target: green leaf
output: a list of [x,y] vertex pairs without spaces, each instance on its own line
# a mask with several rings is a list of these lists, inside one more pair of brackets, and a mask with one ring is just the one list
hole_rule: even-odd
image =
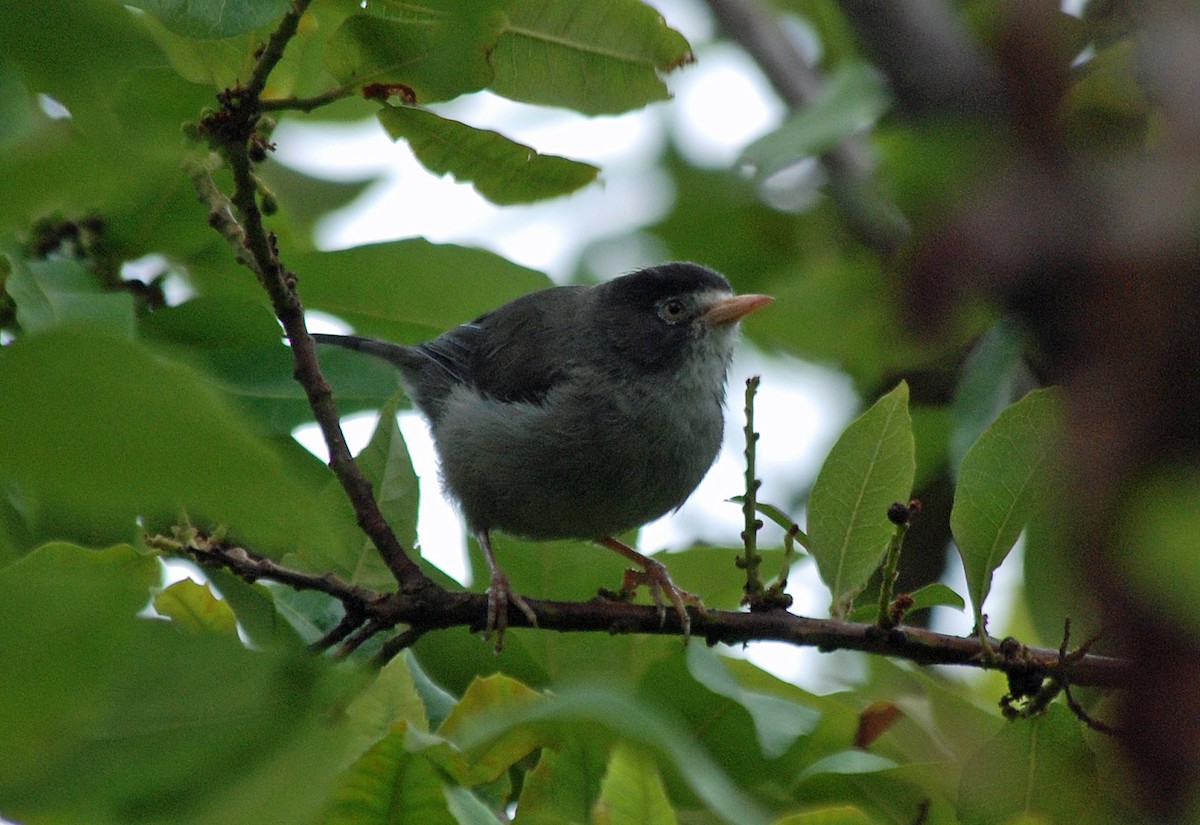
[[980,437],[962,459],[950,520],[951,530],[965,568],[969,593],[978,622],[991,585],[992,575],[1010,551],[1027,523],[1043,506],[1055,475],[1061,401],[1057,391],[1051,388],[1034,391],[1006,409]]
[[555,748],[543,748],[536,767],[526,774],[518,804],[517,825],[560,825],[567,822],[589,822],[593,804],[599,793],[599,778],[604,774],[607,749],[603,744],[582,735],[564,742]]
[[593,182],[599,173],[598,167],[557,156],[540,154],[530,147],[513,141],[494,131],[478,129],[424,110],[410,107],[385,106],[377,115],[392,139],[407,141],[418,160],[434,174],[452,174],[457,181],[471,183],[479,193],[494,203],[502,205],[526,203],[567,194]]
[[479,718],[459,733],[455,741],[466,750],[478,749],[511,732],[528,726],[539,732],[542,741],[548,745],[585,733],[597,737],[617,737],[643,746],[654,754],[660,770],[668,770],[720,818],[732,825],[765,825],[768,817],[758,804],[737,788],[712,760],[688,729],[649,709],[630,694],[603,687],[590,686],[563,689],[536,702],[525,703],[508,711]]
[[892,760],[867,751],[859,750],[846,750],[825,757],[809,765],[798,777],[801,780],[821,774],[865,774],[881,772],[896,767],[896,763]]
[[32,96],[24,82],[23,74],[17,66],[10,61],[0,58],[0,151],[22,139],[31,132],[39,116],[33,102]]
[[[1200,578],[1196,563],[1195,537],[1200,526],[1200,511],[1196,506],[1200,492],[1200,473],[1194,465],[1166,465],[1139,479],[1123,493],[1119,514],[1112,522],[1120,527],[1122,539],[1113,543],[1117,557],[1111,562],[1122,571],[1122,585],[1180,633],[1193,640],[1200,639],[1200,621],[1197,617],[1194,598]],[[1065,565],[1079,564],[1073,556]],[[1075,615],[1071,613],[1075,627],[1080,627]],[[1075,580],[1068,572],[1067,581]],[[1092,627],[1103,626],[1101,621]]]
[[45,260],[27,260],[12,249],[6,256],[12,268],[3,285],[15,304],[18,323],[28,333],[42,332],[59,326],[82,325],[94,326],[124,337],[132,337],[134,322],[133,298],[129,292],[103,289],[95,273],[89,272],[78,259],[57,257]]
[[124,5],[142,9],[158,18],[170,30],[181,36],[198,39],[211,39],[224,38],[250,31],[282,16],[289,6],[287,0],[242,0],[232,3],[221,0],[209,0],[203,3],[192,0],[131,0]]
[[319,309],[341,317],[360,332],[406,343],[433,337],[451,327],[470,320],[523,293],[553,285],[546,276],[510,262],[490,252],[459,246],[434,244],[418,237],[396,242],[361,246],[341,251],[304,253],[289,257],[289,266],[300,275],[300,293],[308,309]]
[[420,731],[429,732],[424,703],[419,694],[408,664],[411,660],[411,655],[406,652],[394,658],[380,670],[373,681],[354,700],[346,709],[345,715],[356,736],[357,751],[363,752],[389,734],[400,721]]
[[389,735],[374,745],[341,776],[324,815],[317,820],[322,825],[386,825],[390,823],[428,823],[432,825],[459,825],[448,809],[441,772],[425,755],[409,747],[408,722],[400,721]]
[[411,546],[415,545],[418,507],[418,483],[407,448],[397,422],[399,393],[389,403],[380,408],[380,418],[370,441],[357,457],[360,468],[371,483],[382,513],[402,544]]
[[61,535],[120,538],[131,535],[139,518],[151,531],[176,521],[183,507],[197,524],[227,526],[232,534],[261,552],[316,546],[332,541],[332,512],[287,473],[278,453],[241,420],[194,370],[156,356],[128,341],[57,330],[20,340],[0,350],[0,385],[5,389],[5,416],[0,428],[0,478],[20,496],[31,523]]
[[[138,319],[140,335],[158,345],[167,347],[172,355],[187,359],[207,372],[219,389],[237,404],[264,434],[289,435],[298,426],[314,418],[303,387],[294,379],[294,356],[281,337],[279,324],[263,302],[235,295],[201,296],[175,306],[165,307]],[[398,384],[396,368],[377,359],[369,359],[327,346],[319,351],[323,375],[336,390],[339,409],[344,414],[382,405],[395,394]]]
[[642,750],[619,742],[613,749],[601,787],[600,796],[592,813],[592,822],[598,825],[676,825],[677,820],[654,761]]
[[833,616],[844,616],[854,598],[877,567],[895,526],[887,518],[888,507],[896,501],[908,502],[915,471],[915,448],[908,406],[908,385],[903,381],[848,426],[833,447],[815,481],[809,499],[808,520],[810,548],[823,581],[831,589]]
[[880,79],[875,71],[864,64],[849,64],[840,68],[830,76],[826,86],[813,102],[789,117],[780,127],[755,141],[744,150],[739,162],[753,167],[758,177],[765,178],[803,158],[824,153],[854,134],[870,127],[887,109],[888,99]]
[[507,818],[502,819],[478,796],[469,789],[456,786],[450,786],[445,789],[445,796],[448,809],[459,825],[508,825],[509,821]]
[[7,760],[0,781],[5,816],[21,822],[110,823],[159,820],[186,823],[308,821],[325,794],[343,753],[341,729],[329,719],[344,698],[347,677],[299,647],[249,651],[229,634],[181,634],[168,623],[138,618],[160,576],[160,563],[125,546],[96,551],[50,544],[0,571],[0,653],[6,665],[0,683],[0,750]]
[[817,711],[781,697],[744,689],[727,669],[721,658],[711,650],[690,644],[687,653],[688,670],[696,680],[713,692],[736,702],[750,713],[762,752],[769,759],[777,758],[787,752],[798,738],[812,732],[821,717]]
[[[756,509],[757,513],[766,517],[786,532],[790,530],[796,523],[783,509],[771,504],[762,502],[756,501]],[[745,500],[743,494],[729,498],[728,501],[739,504],[743,504]]]
[[507,22],[491,57],[496,73],[489,87],[500,95],[523,102],[566,107],[589,115],[614,114],[637,108],[670,96],[658,73],[669,71],[694,59],[686,39],[668,26],[658,12],[637,0],[608,0],[602,4],[589,0],[566,0],[550,3],[539,0],[515,0],[509,4]]
[[772,825],[872,825],[875,821],[857,807],[849,806],[833,806],[807,811],[803,813],[790,815],[776,821]]
[[[660,553],[655,554],[655,558],[667,566],[675,582],[682,588],[701,596],[707,607],[738,610],[744,595],[745,573],[735,564],[743,552],[742,548],[712,547],[698,545],[679,551]],[[783,563],[784,554],[782,549],[758,550],[763,561],[759,572],[764,578],[776,575]]]
[[45,5],[37,0],[7,0],[0,22],[0,54],[22,69],[27,88],[49,96],[69,110],[78,130],[80,124],[103,129],[111,126],[111,105],[131,71],[161,62],[161,56],[151,40],[137,25],[132,12],[108,0],[73,0],[58,14],[48,14]]
[[936,582],[921,587],[909,594],[913,600],[913,605],[908,612],[939,606],[951,607],[961,611],[965,609],[966,603],[962,596],[949,587],[941,583]]
[[193,632],[213,632],[236,635],[237,623],[235,615],[229,605],[215,596],[207,584],[199,584],[189,578],[178,581],[163,590],[154,597],[153,606],[158,613],[171,619],[179,626]]
[[[414,549],[416,542],[416,524],[419,501],[417,481],[406,446],[396,420],[397,407],[402,396],[397,392],[380,410],[380,416],[370,441],[357,457],[360,468],[371,484],[382,512],[402,546]],[[320,497],[329,510],[337,513],[340,526],[336,539],[319,546],[312,546],[294,557],[304,569],[322,572],[332,572],[355,584],[376,589],[386,589],[394,586],[394,578],[374,545],[360,530],[340,482],[330,474],[326,474]],[[311,605],[318,610],[316,628],[329,617],[323,603]]]
[[[966,605],[965,600],[957,593],[949,587],[939,582],[935,582],[917,589],[908,594],[914,600],[912,605],[906,612],[906,616],[919,610],[940,606],[949,607],[959,610],[964,610]],[[855,608],[847,617],[849,621],[868,622],[874,622],[878,613],[878,604],[864,604]]]
[[252,645],[259,647],[271,645],[300,646],[304,642],[281,614],[271,589],[261,583],[249,583],[226,570],[208,569],[206,574],[221,594],[225,603],[232,609],[240,627]]
[[953,471],[957,472],[966,453],[983,432],[1012,401],[1017,381],[1022,371],[1021,355],[1024,343],[1024,333],[1012,320],[1001,320],[985,333],[973,347],[963,365],[952,405],[952,430],[948,447],[948,460]]
[[[475,679],[438,731],[440,736],[452,742],[460,742],[464,730],[468,730],[481,719],[516,712],[543,699],[542,695],[502,673]],[[515,728],[475,749],[466,748],[467,772],[463,782],[472,785],[493,781],[512,765],[533,751],[542,740],[532,729]]]
[[403,95],[411,102],[423,104],[450,99],[483,88],[494,77],[488,55],[496,44],[503,22],[500,0],[460,0],[432,4],[420,9],[396,7],[388,11],[400,13],[398,17],[386,18],[370,14],[357,14],[346,18],[330,40],[324,57],[328,70],[344,85],[386,84],[405,87]]
[[1032,719],[1019,719],[1003,726],[997,735],[982,745],[963,767],[957,808],[961,821],[975,825],[1004,825],[1022,816],[1042,815],[1050,822],[1089,821],[1088,815],[1097,798],[1096,788],[1097,776],[1095,756],[1085,743],[1081,734],[1082,725],[1064,706],[1054,704],[1043,714]]

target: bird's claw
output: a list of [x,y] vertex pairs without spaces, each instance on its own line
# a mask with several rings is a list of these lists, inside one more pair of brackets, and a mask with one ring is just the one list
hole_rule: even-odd
[[523,598],[513,591],[506,574],[499,570],[493,570],[487,594],[487,613],[484,634],[484,640],[490,640],[494,632],[496,637],[495,652],[500,653],[503,648],[504,635],[508,625],[509,604],[517,607],[535,628],[538,625],[536,615]]
[[665,565],[652,559],[647,559],[644,563],[644,570],[625,569],[620,594],[623,598],[630,599],[639,585],[646,585],[655,604],[660,621],[660,627],[665,626],[666,608],[664,594],[675,610],[679,618],[685,645],[689,641],[691,633],[691,618],[686,606],[691,605],[703,612],[707,609],[700,597],[675,585]]

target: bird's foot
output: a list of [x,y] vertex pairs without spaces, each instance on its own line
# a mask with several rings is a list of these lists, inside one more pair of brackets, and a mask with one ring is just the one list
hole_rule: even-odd
[[504,635],[508,625],[509,604],[516,606],[526,617],[532,626],[537,627],[536,614],[522,598],[512,590],[508,577],[503,571],[496,568],[492,570],[489,587],[487,593],[488,603],[484,639],[489,641],[495,633],[495,652],[500,653],[503,648]]
[[666,610],[666,600],[672,604],[679,618],[685,645],[691,636],[691,618],[686,605],[694,606],[703,612],[707,609],[699,596],[676,586],[664,564],[646,557],[642,562],[644,570],[626,569],[623,576],[621,588],[618,595],[624,600],[631,600],[638,585],[646,585],[656,606],[661,626],[665,624]]

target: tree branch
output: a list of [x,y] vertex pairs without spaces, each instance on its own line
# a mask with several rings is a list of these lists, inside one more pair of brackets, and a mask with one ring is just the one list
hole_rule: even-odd
[[997,114],[1001,98],[1001,82],[998,73],[949,6],[941,0],[889,0],[881,3],[874,0],[839,0],[838,4],[874,63],[888,76],[892,91],[902,109],[912,115],[924,114],[934,110],[952,111],[959,115]]
[[271,71],[276,66],[311,0],[295,0],[262,50],[248,83],[217,95],[222,108],[202,119],[200,132],[227,163],[233,175],[234,189],[228,198],[221,194],[204,167],[194,167],[190,172],[200,198],[209,208],[210,222],[230,243],[238,260],[255,273],[266,292],[292,346],[295,365],[294,376],[303,387],[329,451],[329,466],[341,483],[355,511],[357,523],[375,545],[402,589],[437,588],[407,555],[379,509],[370,484],[353,460],[340,426],[340,417],[329,386],[320,370],[313,341],[307,332],[302,305],[296,290],[296,276],[287,270],[278,255],[273,235],[264,226],[254,165],[272,147],[257,130],[262,111],[261,95]]
[[[1120,659],[1087,653],[1063,657],[1059,650],[1008,644],[1003,648],[1019,650],[1020,656],[991,656],[977,637],[948,636],[921,628],[901,626],[885,631],[871,624],[799,616],[782,609],[757,612],[745,612],[710,609],[705,612],[691,610],[692,635],[713,644],[740,645],[757,641],[776,641],[825,651],[854,650],[903,659],[922,665],[948,665],[974,667],[1062,681],[1062,673],[1072,685],[1121,688],[1131,679],[1129,664]],[[195,537],[181,550],[203,565],[223,567],[249,581],[266,580],[279,582],[300,590],[317,590],[338,599],[355,620],[348,628],[345,621],[327,635],[337,637],[323,648],[346,639],[340,653],[346,654],[374,634],[402,626],[406,629],[387,641],[375,660],[382,664],[429,631],[463,626],[482,633],[488,608],[486,594],[450,592],[437,587],[414,592],[384,593],[353,585],[330,574],[318,575],[292,570],[241,548]],[[541,631],[681,635],[679,618],[669,610],[664,620],[653,605],[638,605],[596,597],[584,603],[526,598]],[[529,620],[519,609],[510,609],[509,627],[531,627]],[[989,639],[992,650],[1002,648],[1000,640]]]

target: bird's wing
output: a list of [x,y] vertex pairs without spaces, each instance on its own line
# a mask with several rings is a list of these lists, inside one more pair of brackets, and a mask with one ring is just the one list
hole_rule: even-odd
[[569,353],[578,351],[580,345],[567,346],[578,338],[580,308],[576,288],[559,288],[519,298],[421,346],[429,357],[462,382],[499,401],[540,403],[547,393],[569,375],[571,363]]
[[435,339],[417,345],[413,348],[443,370],[454,382],[473,386],[472,365],[481,340],[484,336],[484,330],[478,321],[455,327]]

